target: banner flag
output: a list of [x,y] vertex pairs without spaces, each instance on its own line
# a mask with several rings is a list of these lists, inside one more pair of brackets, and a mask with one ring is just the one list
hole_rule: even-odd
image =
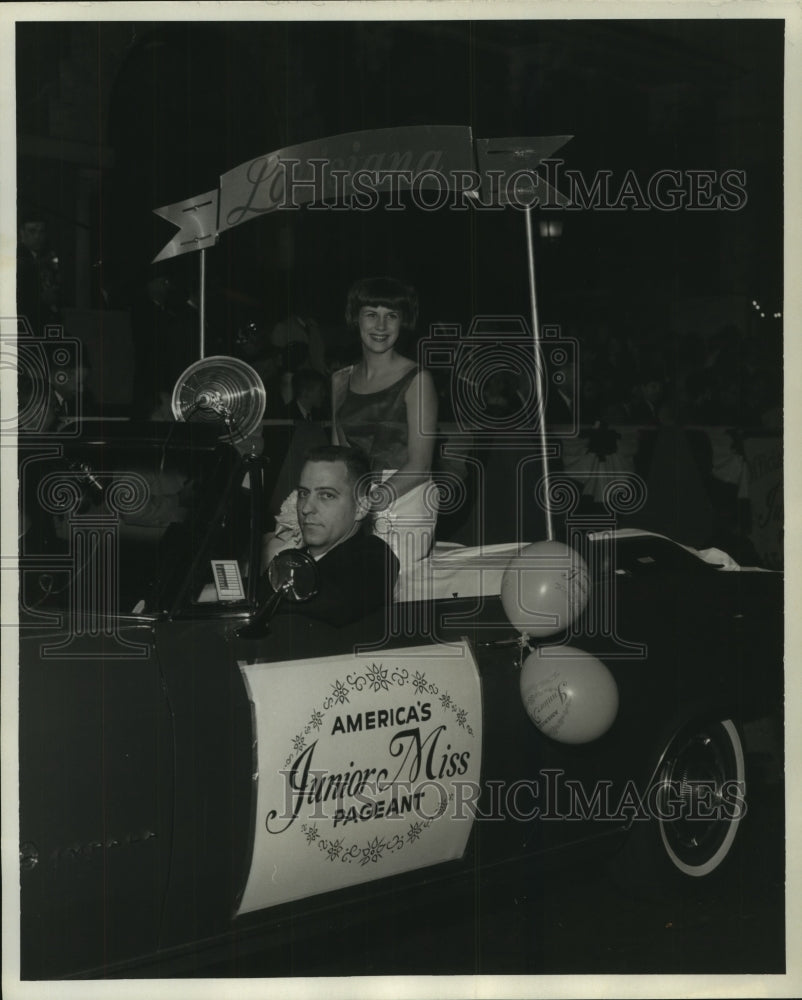
[[476,151],[481,182],[481,200],[498,206],[513,205],[524,207],[530,204],[544,208],[564,208],[571,201],[537,173],[536,167],[569,141],[572,136],[547,136],[543,137],[512,137],[476,140]]
[[217,218],[218,192],[213,190],[182,202],[155,209],[154,213],[179,227],[179,231],[175,233],[170,241],[154,259],[153,263],[212,245],[217,241]]
[[379,193],[386,193],[384,208],[402,210],[400,195],[406,192],[435,191],[425,206],[431,209],[447,206],[442,196],[454,191],[484,207],[565,206],[569,201],[535,172],[538,165],[571,138],[563,136],[473,140],[471,127],[425,125],[362,131],[338,135],[280,149],[242,164],[221,175],[219,189],[154,211],[180,228],[153,262],[212,245],[220,234],[259,216],[281,210],[295,210],[304,205],[325,209],[333,205],[366,211],[380,206]]
[[374,192],[391,190],[399,185],[456,189],[465,173],[475,171],[471,128],[462,126],[416,126],[348,133],[290,147],[259,157],[224,174],[221,178],[219,231],[224,231],[255,217],[280,209],[293,209],[303,204],[352,200],[361,196],[369,202]]

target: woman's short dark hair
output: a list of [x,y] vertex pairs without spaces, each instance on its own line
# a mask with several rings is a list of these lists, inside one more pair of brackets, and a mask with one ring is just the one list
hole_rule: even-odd
[[418,299],[416,290],[411,286],[389,277],[378,277],[357,280],[349,290],[345,316],[347,324],[352,327],[358,327],[359,312],[364,307],[382,307],[398,311],[401,317],[401,329],[410,330],[415,328],[418,317]]

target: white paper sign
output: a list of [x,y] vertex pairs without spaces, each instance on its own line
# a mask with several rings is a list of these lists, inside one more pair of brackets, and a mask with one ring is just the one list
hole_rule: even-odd
[[477,666],[467,641],[446,648],[430,645],[375,655],[350,655],[277,663],[239,663],[252,705],[258,764],[252,859],[239,914],[462,857],[474,819],[470,803],[478,797],[481,757],[481,692]]

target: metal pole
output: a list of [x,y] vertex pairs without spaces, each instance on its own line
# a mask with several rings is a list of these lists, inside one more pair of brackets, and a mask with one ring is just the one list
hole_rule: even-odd
[[542,364],[542,353],[540,347],[540,331],[537,307],[535,273],[535,263],[533,225],[533,210],[531,206],[526,206],[525,213],[530,307],[532,324],[536,379],[538,424],[539,428],[539,440],[543,465],[543,479],[545,483],[544,512],[545,510],[547,539],[553,542],[554,534],[551,506],[549,462],[547,448],[544,397],[544,374]]
[[199,302],[199,359],[205,358],[205,328],[206,294],[205,284],[206,274],[206,249],[205,247],[200,250]]

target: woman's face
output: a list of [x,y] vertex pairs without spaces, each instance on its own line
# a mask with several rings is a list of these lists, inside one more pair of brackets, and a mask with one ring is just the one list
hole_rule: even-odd
[[401,329],[401,315],[399,311],[380,306],[363,306],[360,310],[358,320],[361,341],[364,349],[375,354],[382,354],[392,350],[399,337]]

